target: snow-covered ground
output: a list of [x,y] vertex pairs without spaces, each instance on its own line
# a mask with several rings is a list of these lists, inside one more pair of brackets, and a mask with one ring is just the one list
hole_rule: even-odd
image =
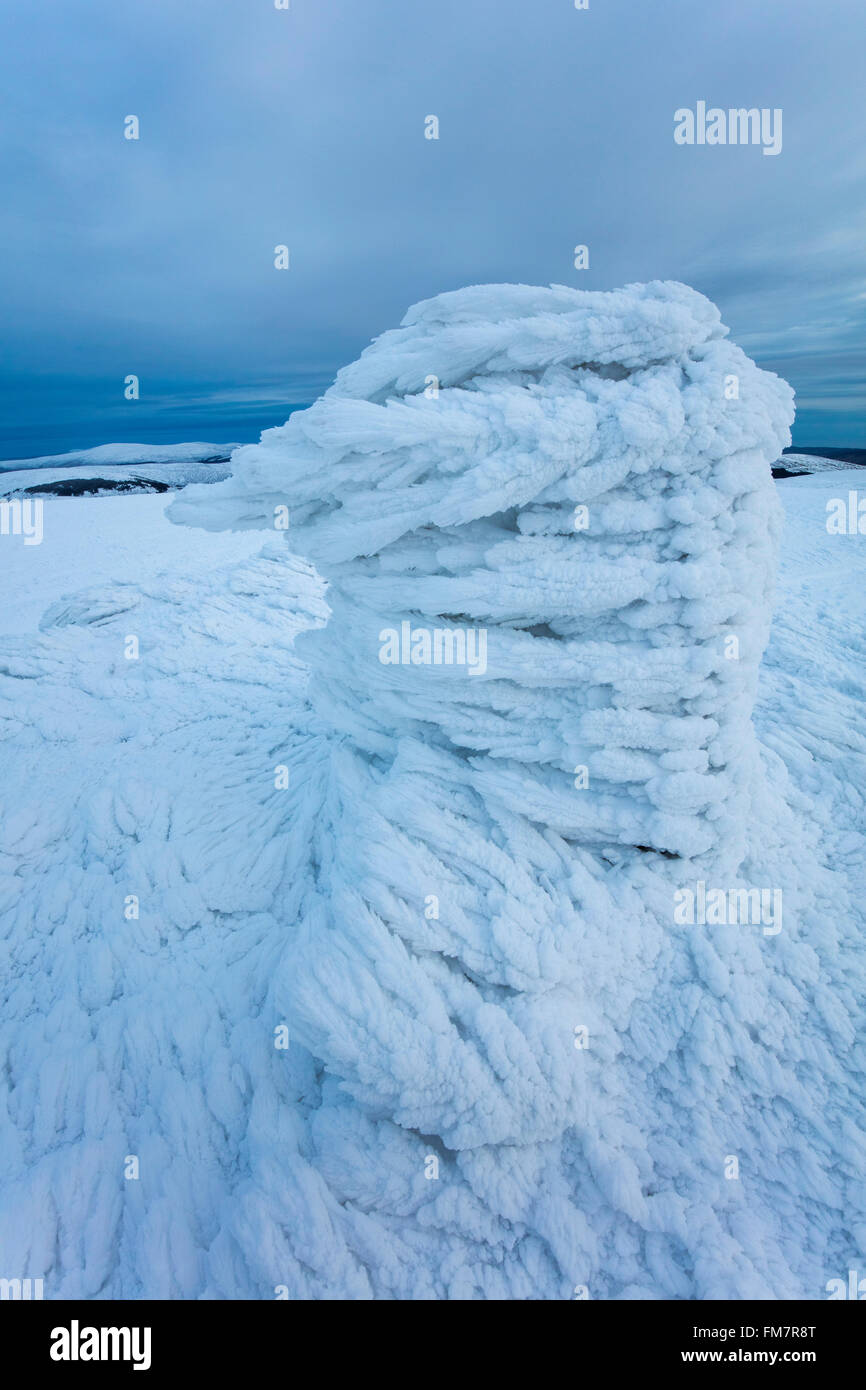
[[[227,587],[215,580],[261,547],[257,533],[196,533],[168,524],[160,497],[51,500],[42,548],[1,539],[3,642],[0,719],[4,811],[0,849],[0,906],[5,911],[2,1044],[14,1081],[0,1125],[4,1274],[47,1275],[46,1296],[270,1296],[283,1283],[299,1296],[365,1296],[371,1287],[332,1226],[338,1214],[316,1168],[329,1172],[328,1136],[309,1134],[305,1093],[313,1082],[272,1044],[281,1017],[268,1003],[269,976],[280,954],[281,918],[293,895],[284,847],[292,832],[277,792],[250,792],[282,758],[279,732],[290,714],[280,686],[293,659],[275,619],[292,617],[299,604],[285,589],[286,563],[251,559]],[[783,760],[788,800],[810,827],[802,849],[834,888],[840,919],[817,921],[785,950],[813,958],[814,1008],[842,1054],[863,1051],[820,959],[833,929],[843,928],[836,966],[849,981],[852,1018],[862,1006],[864,857],[866,553],[861,539],[826,533],[826,500],[858,485],[863,473],[854,470],[778,482],[786,515],[776,618],[761,676],[756,718],[760,739]],[[856,1246],[866,1242],[847,1183],[795,1162],[793,1157],[765,1177],[780,1190],[806,1188],[838,1210],[837,1260],[805,1254],[797,1282],[767,1267],[767,1296],[822,1298],[827,1279],[845,1276]],[[860,1155],[856,1099],[847,1117],[822,1116],[827,1098],[804,1073],[804,1102],[832,1146]],[[373,1131],[352,1185],[361,1233],[372,1191],[398,1180],[380,1171]],[[36,634],[43,609],[71,616],[63,597],[92,587],[94,626],[67,626]],[[647,1295],[669,1291],[649,1238],[640,1283]],[[741,1171],[741,1222],[749,1225],[756,1179]],[[764,1080],[746,1070],[737,1084],[757,1106]],[[750,1281],[735,1273],[723,1296],[746,1297]],[[141,659],[124,659],[124,639],[139,634]],[[299,1281],[292,1268],[298,1254],[318,1271]],[[779,1101],[780,1154],[792,1115]],[[793,1008],[780,967],[777,1009]],[[138,1156],[140,1179],[124,1179],[127,1154]],[[780,1026],[769,1016],[754,1026],[769,1040]],[[646,1046],[664,1024],[646,1012]],[[128,894],[139,897],[139,919],[124,917]],[[707,1067],[722,1040],[699,1043]],[[367,1261],[382,1259],[371,1224]],[[415,1208],[408,1189],[396,1205],[407,1213]],[[687,1245],[688,1209],[677,1218]],[[311,591],[302,566],[296,590]],[[617,1153],[606,1157],[615,1183]],[[86,604],[71,614],[86,624]]]
[[[827,532],[827,501],[858,487],[859,469],[772,482],[768,473],[790,419],[790,394],[725,342],[715,309],[683,286],[651,285],[607,296],[525,287],[479,287],[417,306],[312,409],[234,457],[232,481],[175,494],[173,519],[215,526],[211,533],[168,523],[163,497],[48,500],[41,546],[0,536],[2,600],[17,611],[0,643],[0,937],[4,950],[0,1042],[5,1088],[0,1106],[0,1277],[44,1277],[46,1297],[293,1298],[826,1298],[826,1284],[861,1266],[866,1237],[863,1088],[864,594],[863,538]],[[490,630],[489,667],[472,676],[377,660],[371,614],[403,611],[447,622],[484,620]],[[677,921],[677,894],[703,887],[769,893],[773,910],[750,921]],[[329,574],[331,618],[313,565],[251,527],[271,525],[284,500],[292,502],[292,542]],[[762,667],[774,543],[782,519],[775,623]],[[572,766],[588,746],[593,787],[572,792]],[[576,534],[575,501],[590,495],[594,530]],[[714,635],[732,627],[743,645],[730,662]],[[742,402],[731,406],[720,386],[734,368]],[[433,371],[442,396],[421,394]]]
[[201,531],[181,530],[164,519],[168,496],[162,494],[100,497],[43,498],[43,539],[40,545],[25,545],[23,536],[0,535],[0,634],[35,634],[43,612],[63,594],[95,586],[146,583],[165,571],[178,579],[208,573],[242,559],[261,548],[260,538],[244,532],[217,536]]

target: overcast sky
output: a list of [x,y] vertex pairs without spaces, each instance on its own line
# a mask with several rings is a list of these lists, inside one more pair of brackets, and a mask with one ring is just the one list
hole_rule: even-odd
[[[339,367],[419,299],[469,283],[507,280],[603,289],[653,277],[685,280],[716,300],[736,339],[758,360],[787,376],[799,393],[797,443],[866,446],[866,404],[863,397],[866,204],[866,14],[862,0],[592,0],[586,12],[565,0],[294,0],[288,13],[266,0],[6,0],[3,86],[0,454],[7,457],[119,440],[226,438],[284,418],[288,404],[311,401]],[[673,140],[675,110],[697,104],[783,109],[783,148],[774,158],[757,146],[679,146]],[[126,375],[141,377],[141,400],[123,401]],[[291,270],[274,269],[274,246],[290,246]],[[589,270],[574,269],[574,245],[589,246]],[[140,119],[140,140],[124,139],[124,117]],[[428,114],[439,117],[439,140],[423,138]]]

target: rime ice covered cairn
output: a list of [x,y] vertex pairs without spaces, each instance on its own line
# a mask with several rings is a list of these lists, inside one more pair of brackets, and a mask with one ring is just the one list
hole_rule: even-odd
[[[173,504],[173,520],[211,527],[268,526],[289,507],[289,546],[326,580],[330,620],[295,644],[308,672],[295,726],[284,735],[291,802],[282,942],[274,964],[269,1003],[294,1040],[290,1092],[307,1129],[292,1159],[295,1197],[273,1196],[285,1244],[258,1252],[261,1280],[278,1279],[297,1297],[499,1298],[685,1297],[807,1297],[834,1217],[820,1166],[827,1142],[815,1131],[791,1062],[809,1049],[801,1030],[781,1017],[771,1040],[755,1040],[780,991],[806,990],[808,969],[768,955],[760,931],[675,927],[673,892],[695,881],[748,882],[758,806],[774,805],[751,721],[759,662],[768,636],[780,513],[769,466],[790,438],[792,391],[733,346],[713,304],[682,284],[656,282],[606,294],[512,285],[472,287],[420,303],[344,370],[321,400],[234,454],[227,482],[185,490]],[[778,1190],[773,1155],[808,1149],[811,1182]],[[750,1171],[749,1184],[724,1180],[730,1152]]]

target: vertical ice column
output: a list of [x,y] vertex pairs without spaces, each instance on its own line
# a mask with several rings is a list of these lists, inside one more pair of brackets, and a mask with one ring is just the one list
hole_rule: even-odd
[[296,1034],[364,1107],[457,1149],[547,1141],[563,1133],[580,1108],[570,1035],[581,986],[582,920],[592,897],[585,867],[652,853],[731,865],[738,862],[756,752],[750,718],[759,661],[768,632],[779,513],[769,467],[788,438],[792,392],[727,341],[715,306],[683,285],[658,282],[607,294],[515,286],[478,286],[421,303],[350,366],[317,404],[235,455],[230,482],[181,496],[174,514],[208,524],[267,524],[277,507],[291,509],[290,547],[310,559],[329,582],[330,623],[298,642],[310,668],[309,699],[332,750],[327,792],[317,816],[309,880],[284,982],[284,999]]

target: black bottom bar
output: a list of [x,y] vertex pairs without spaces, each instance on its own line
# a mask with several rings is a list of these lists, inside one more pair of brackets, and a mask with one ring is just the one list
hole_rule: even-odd
[[432,1309],[427,1302],[394,1304],[250,1302],[46,1302],[0,1301],[0,1324],[7,1356],[16,1355],[22,1372],[48,1372],[51,1380],[110,1371],[114,1376],[139,1373],[161,1380],[165,1375],[213,1373],[224,1380],[234,1375],[283,1371],[287,1378],[334,1377],[344,1363],[354,1373],[395,1375],[460,1377],[470,1364],[488,1374],[502,1363],[512,1382],[531,1368],[546,1376],[563,1357],[577,1378],[592,1362],[613,1375],[667,1376],[671,1371],[697,1375],[710,1368],[729,1372],[799,1368],[818,1372],[823,1379],[859,1366],[864,1328],[862,1312],[844,1302],[597,1302],[492,1304],[454,1303]]

